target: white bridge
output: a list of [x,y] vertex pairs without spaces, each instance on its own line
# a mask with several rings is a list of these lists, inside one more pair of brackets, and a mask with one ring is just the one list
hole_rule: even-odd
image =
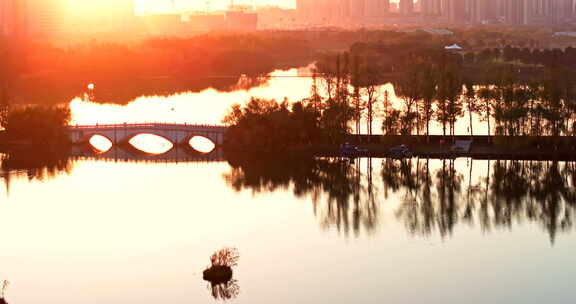
[[109,139],[114,145],[128,142],[134,137],[140,134],[151,134],[160,136],[170,141],[173,145],[187,144],[193,136],[201,136],[211,140],[216,146],[220,146],[224,143],[224,138],[227,127],[223,126],[211,125],[179,124],[157,123],[137,123],[133,124],[127,123],[122,124],[84,125],[69,126],[68,131],[71,142],[75,144],[88,142],[94,135],[100,135]]

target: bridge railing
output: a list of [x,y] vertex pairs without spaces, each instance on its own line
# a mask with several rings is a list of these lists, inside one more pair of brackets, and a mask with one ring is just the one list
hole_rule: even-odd
[[110,124],[105,124],[83,125],[69,125],[68,128],[71,129],[104,129],[127,128],[143,128],[166,127],[188,128],[201,127],[224,129],[228,127],[222,125],[200,124],[191,124],[183,123],[185,124],[167,123],[157,123],[132,123]]

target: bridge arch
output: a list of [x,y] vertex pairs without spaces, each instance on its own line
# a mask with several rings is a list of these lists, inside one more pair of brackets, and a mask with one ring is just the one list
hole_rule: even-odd
[[[88,146],[96,152],[99,153],[104,153],[114,147],[114,143],[111,139],[104,135],[98,134],[94,134],[87,136],[86,142]],[[106,144],[102,142],[98,143],[100,137],[101,138],[107,141],[109,143]],[[93,140],[96,139],[96,141]]]
[[[150,132],[146,132],[142,133],[134,133],[125,137],[122,141],[117,144],[124,146],[137,150],[137,152],[142,152],[151,155],[159,155],[164,154],[170,151],[176,147],[177,143],[172,142],[169,138],[164,137],[163,135]],[[131,142],[139,136],[143,136],[144,140],[143,145],[138,146],[140,144]],[[157,148],[162,148],[165,143],[169,144],[169,147],[166,149],[161,149],[157,151],[153,150]],[[158,139],[160,140],[155,143],[153,142],[145,142],[147,141],[151,141]],[[153,145],[147,147],[146,145],[150,143]],[[150,138],[146,139],[147,136],[150,136]]]
[[[189,149],[191,149],[195,152],[205,154],[213,152],[217,148],[217,144],[215,143],[213,139],[207,137],[202,135],[190,135],[187,139],[180,144],[183,145]],[[196,142],[192,142],[196,139]]]

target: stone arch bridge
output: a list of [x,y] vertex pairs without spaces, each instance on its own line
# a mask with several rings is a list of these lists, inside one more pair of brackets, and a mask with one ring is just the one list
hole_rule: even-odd
[[211,125],[179,124],[157,123],[136,123],[132,124],[124,123],[125,124],[83,125],[69,126],[68,129],[70,141],[75,144],[88,142],[93,135],[100,135],[109,139],[114,145],[127,142],[134,137],[140,134],[151,134],[160,136],[168,140],[174,145],[187,144],[190,139],[195,136],[201,136],[210,140],[217,146],[221,146],[224,142],[224,138],[227,127],[223,126]]

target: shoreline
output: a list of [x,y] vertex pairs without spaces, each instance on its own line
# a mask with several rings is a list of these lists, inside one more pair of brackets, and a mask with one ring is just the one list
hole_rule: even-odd
[[[576,161],[576,137],[569,136],[549,137],[501,136],[474,136],[468,151],[453,151],[452,136],[430,136],[430,142],[427,141],[427,136],[387,136],[377,135],[369,136],[363,135],[355,136],[348,136],[348,142],[367,152],[358,152],[358,157],[394,158],[395,154],[390,152],[390,148],[403,144],[412,152],[412,157],[440,159],[447,159],[463,157],[476,159],[527,160],[545,160]],[[314,145],[296,148],[294,150],[322,157],[336,157],[341,156],[340,145],[330,144]],[[455,136],[455,140],[470,140],[470,136]]]

